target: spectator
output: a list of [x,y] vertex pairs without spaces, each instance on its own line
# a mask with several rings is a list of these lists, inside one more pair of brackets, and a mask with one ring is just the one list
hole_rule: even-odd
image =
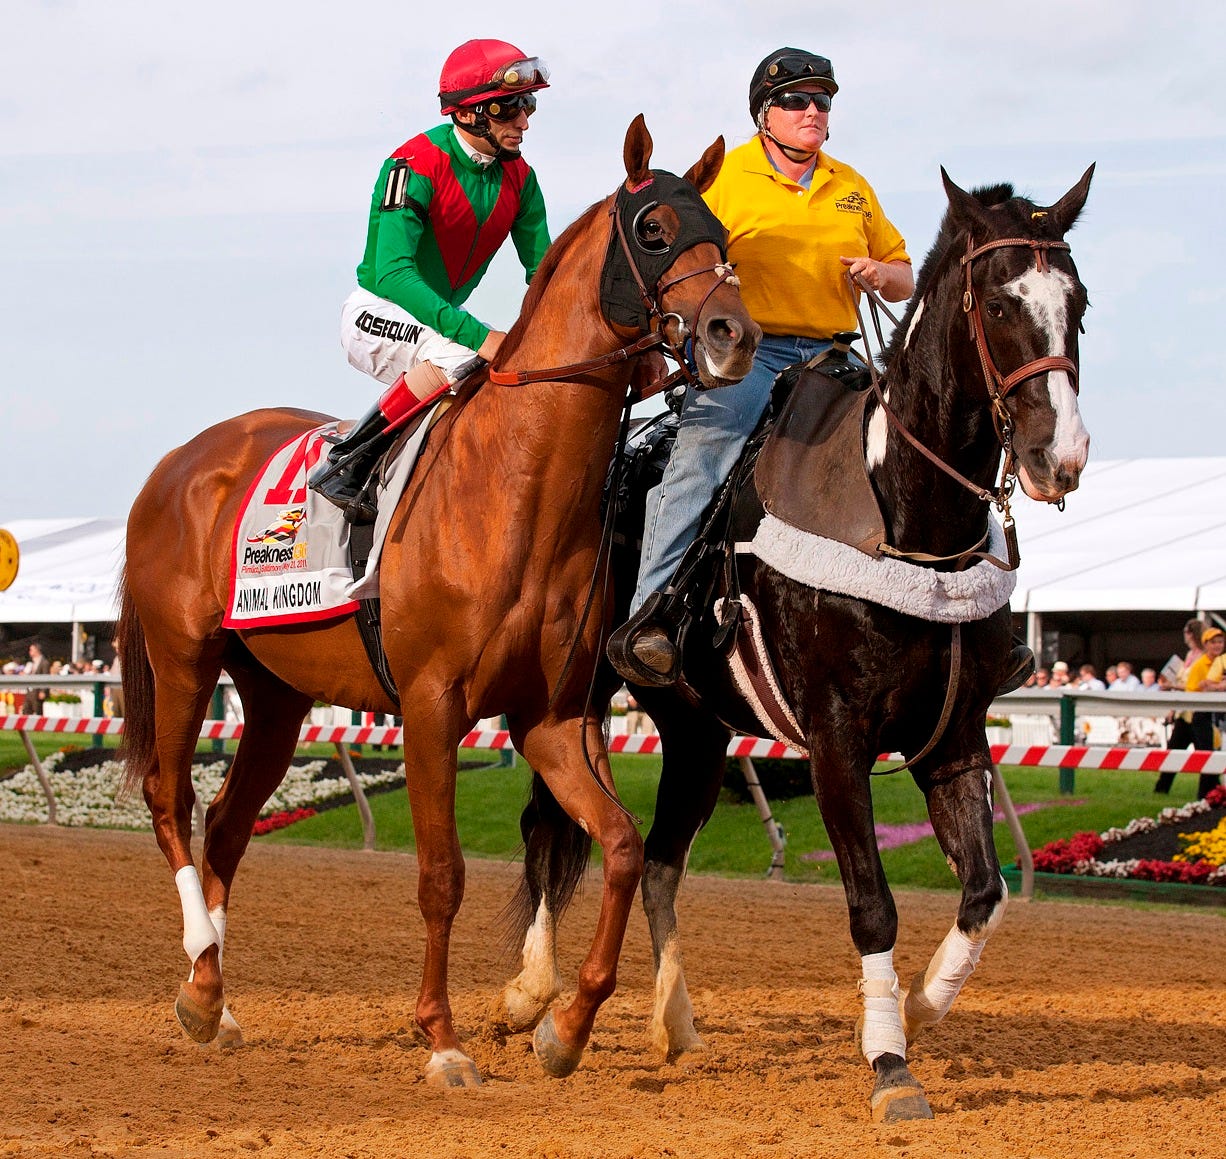
[[1106,685],[1097,676],[1096,670],[1092,664],[1087,663],[1081,666],[1078,673],[1079,678],[1076,688],[1081,691],[1106,691]]
[[632,694],[627,691],[626,731],[629,735],[651,735],[656,731],[654,724]]
[[1141,682],[1133,672],[1131,662],[1121,660],[1115,665],[1116,675],[1115,681],[1108,686],[1110,691],[1135,691],[1141,687]]
[[1117,665],[1110,665],[1105,672],[1105,684],[1108,691],[1114,686],[1118,679]]
[[1060,687],[1068,685],[1070,681],[1069,667],[1066,661],[1058,660],[1051,666],[1050,687]]
[[109,702],[111,715],[122,718],[124,714],[124,706],[121,669],[118,647],[118,639],[113,639],[112,644],[116,652],[107,673],[114,678],[115,683],[107,686],[105,693],[105,699]]
[[[1226,648],[1226,635],[1221,628],[1202,625],[1200,640],[1201,652],[1190,664],[1185,663],[1183,682],[1186,692],[1219,691],[1224,689],[1222,656]],[[1212,751],[1215,747],[1213,712],[1193,711],[1189,722],[1179,718],[1174,722],[1169,743],[1171,748],[1185,748],[1189,745],[1199,751]],[[1198,797],[1203,798],[1209,791],[1220,783],[1220,775],[1201,773],[1198,784]],[[1155,793],[1168,793],[1174,774],[1162,774],[1155,786]],[[1193,620],[1185,626],[1185,637],[1193,625],[1201,622]],[[1180,728],[1185,722],[1188,728]],[[1182,719],[1188,714],[1180,714]],[[1211,684],[1218,687],[1206,687]]]
[[[47,687],[28,689],[23,700],[22,713],[28,715],[42,715],[45,702],[50,691]],[[25,675],[50,674],[50,665],[37,642],[29,644],[29,661],[24,668]]]
[[1035,670],[1033,681],[1033,687],[1044,688],[1049,687],[1051,680],[1051,673],[1047,667],[1040,667]]
[[1156,670],[1151,667],[1147,667],[1142,670],[1140,678],[1140,689],[1147,691],[1160,691],[1161,687]]

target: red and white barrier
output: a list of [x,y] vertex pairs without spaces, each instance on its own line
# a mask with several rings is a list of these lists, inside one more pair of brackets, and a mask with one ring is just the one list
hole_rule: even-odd
[[[993,745],[990,750],[996,764],[1030,767],[1133,770],[1151,772],[1226,773],[1226,752],[1117,747]],[[124,722],[119,718],[72,718],[19,715],[0,716],[0,730],[39,733],[107,735],[122,734]],[[299,743],[357,744],[401,747],[404,737],[403,728],[387,726],[323,726],[306,724],[300,729]],[[799,753],[780,742],[740,736],[732,738],[726,753],[734,757],[802,759]],[[613,753],[656,754],[662,750],[659,735],[611,735],[608,748]],[[513,746],[506,730],[473,730],[461,740],[459,748],[512,750]],[[242,723],[209,720],[202,723],[201,739],[237,739],[244,732]],[[882,754],[881,760],[900,760],[899,754]]]

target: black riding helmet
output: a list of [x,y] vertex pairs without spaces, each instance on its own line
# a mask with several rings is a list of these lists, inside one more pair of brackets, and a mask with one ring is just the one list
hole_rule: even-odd
[[762,109],[769,98],[777,93],[802,84],[817,83],[833,95],[838,91],[830,59],[800,49],[785,47],[770,53],[755,69],[749,90],[749,105],[752,119],[757,123]]

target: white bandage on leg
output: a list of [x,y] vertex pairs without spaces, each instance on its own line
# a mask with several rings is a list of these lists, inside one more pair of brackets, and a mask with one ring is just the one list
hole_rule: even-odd
[[194,865],[187,865],[175,874],[175,883],[179,893],[184,921],[183,947],[190,961],[194,962],[210,945],[220,945],[217,931],[206,906],[198,873]]
[[879,1056],[887,1053],[906,1058],[906,1043],[899,1006],[899,983],[892,963],[893,951],[889,951],[862,957],[862,976],[858,988],[864,1002],[864,1012],[861,1036],[861,1049],[870,1066]]
[[939,1021],[948,1012],[961,989],[975,969],[987,939],[971,940],[954,925],[938,948],[917,986],[913,984],[907,1003],[907,1017],[926,1023]]

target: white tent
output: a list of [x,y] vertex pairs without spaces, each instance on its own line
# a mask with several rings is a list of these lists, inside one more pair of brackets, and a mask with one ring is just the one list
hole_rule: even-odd
[[117,587],[124,556],[125,519],[0,519],[0,525],[11,533],[18,543],[20,562],[17,578],[7,590],[0,593],[0,623],[81,623],[113,620],[117,615]]
[[1115,611],[1226,611],[1226,458],[1166,458],[1094,462],[1092,457],[1078,489],[1067,497],[1065,510],[1028,500],[1018,491],[1013,505],[1022,561],[1012,606],[1015,613]]
[[[1014,504],[1022,561],[1012,607],[1018,613],[1113,611],[1226,611],[1226,458],[1175,458],[1090,462],[1079,489],[1068,497],[1065,511],[1028,500],[1018,491]],[[0,598],[0,623],[106,622],[116,616],[115,594],[123,557],[124,519],[0,519],[17,540],[22,555],[18,579]]]

